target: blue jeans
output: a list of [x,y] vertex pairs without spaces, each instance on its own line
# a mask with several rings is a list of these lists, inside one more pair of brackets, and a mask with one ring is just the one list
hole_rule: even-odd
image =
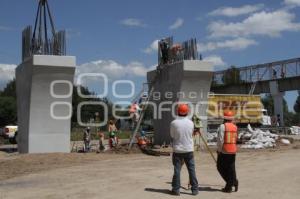
[[181,185],[180,182],[180,174],[183,163],[185,163],[187,167],[189,175],[189,178],[191,186],[191,190],[194,191],[198,191],[198,183],[195,171],[195,165],[193,152],[189,152],[187,153],[173,153],[173,157],[172,159],[174,167],[174,173],[172,181],[172,190],[177,192],[178,191],[179,191]]

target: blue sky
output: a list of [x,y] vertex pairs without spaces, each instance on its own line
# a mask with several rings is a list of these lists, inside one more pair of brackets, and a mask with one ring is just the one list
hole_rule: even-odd
[[[48,0],[54,17],[56,29],[66,29],[68,33],[67,46],[67,54],[77,56],[78,72],[103,72],[108,74],[111,80],[124,79],[134,79],[138,90],[145,79],[145,72],[157,64],[157,55],[156,50],[152,44],[158,39],[171,35],[179,42],[196,36],[202,54],[204,58],[215,62],[218,68],[225,68],[231,65],[242,66],[299,57],[300,15],[300,0],[267,0],[263,1],[249,0],[212,0],[208,1],[190,0],[153,0],[149,1],[133,0],[122,1],[112,0]],[[21,30],[27,25],[33,25],[38,0],[0,0],[0,89],[13,75],[13,68],[21,62]],[[285,96],[291,107],[296,97],[296,92],[291,92]]]

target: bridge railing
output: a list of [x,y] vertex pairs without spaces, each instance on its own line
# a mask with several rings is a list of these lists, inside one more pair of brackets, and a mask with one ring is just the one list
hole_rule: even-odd
[[235,68],[230,68],[226,70],[218,71],[215,72],[213,78],[213,86],[219,86],[231,84],[252,83],[259,81],[268,81],[273,80],[293,77],[300,76],[300,58],[291,59],[274,62],[243,67]]

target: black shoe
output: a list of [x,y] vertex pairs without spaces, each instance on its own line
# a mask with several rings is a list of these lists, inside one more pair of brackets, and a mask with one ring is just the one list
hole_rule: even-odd
[[234,191],[237,192],[238,190],[238,185],[239,187],[238,179],[234,185],[235,189]]
[[170,193],[171,195],[180,196],[180,192],[178,191],[172,190]]
[[193,191],[192,190],[192,195],[195,196],[199,194],[199,191],[197,190]]
[[222,192],[227,193],[231,193],[232,191],[232,187],[231,186],[229,187],[230,186],[225,186],[222,190]]

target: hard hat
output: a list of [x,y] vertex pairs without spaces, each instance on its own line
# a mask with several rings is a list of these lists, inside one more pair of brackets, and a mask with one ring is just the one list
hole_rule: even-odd
[[90,127],[85,128],[88,130],[90,130]]
[[178,104],[177,112],[179,116],[180,115],[184,116],[188,114],[189,110],[189,108],[187,104]]
[[224,119],[229,120],[233,120],[234,118],[234,113],[231,111],[224,111]]

